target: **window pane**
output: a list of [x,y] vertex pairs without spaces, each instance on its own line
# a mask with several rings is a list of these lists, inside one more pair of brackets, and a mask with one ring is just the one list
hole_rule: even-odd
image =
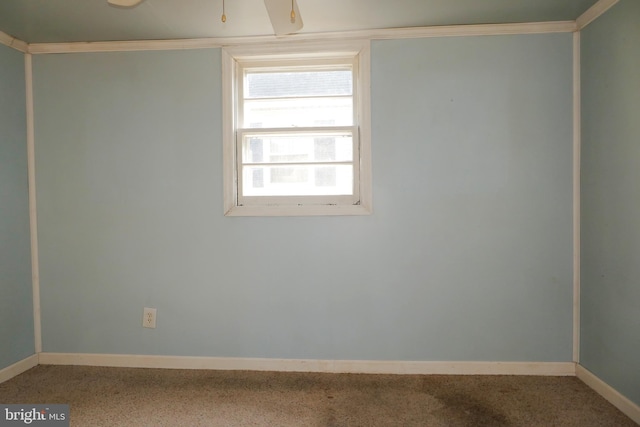
[[323,195],[353,195],[353,165],[290,165],[284,166],[252,165],[243,167],[243,195],[248,196],[300,196]]
[[244,98],[300,97],[319,96],[351,95],[353,86],[352,70],[331,70],[326,71],[280,72],[247,72],[246,77]]
[[336,138],[331,136],[326,136],[322,137],[314,137],[314,158],[318,161],[335,161],[337,158],[337,153]]
[[247,164],[272,163],[309,163],[332,162],[353,162],[353,140],[351,134],[339,133],[303,133],[291,135],[262,135],[250,134],[244,136],[243,145],[243,154],[242,163]]
[[296,127],[339,126],[351,126],[353,122],[353,99],[349,97],[334,97],[330,98],[300,98],[253,100],[246,100],[244,104],[244,128],[273,128]]

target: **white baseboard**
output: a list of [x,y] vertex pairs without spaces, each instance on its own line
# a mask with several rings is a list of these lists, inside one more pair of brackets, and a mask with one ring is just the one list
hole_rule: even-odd
[[0,370],[0,384],[38,365],[39,361],[38,355],[34,354],[5,368]]
[[526,375],[575,376],[575,364],[571,362],[440,362],[322,360],[280,359],[234,358],[131,355],[105,354],[40,353],[40,363],[52,365],[75,365],[121,367],[181,369],[241,370],[262,371],[341,373],[394,374],[432,374],[455,375]]
[[640,424],[640,407],[610,386],[591,372],[580,365],[577,365],[576,370],[576,376],[587,385],[607,400],[635,422]]

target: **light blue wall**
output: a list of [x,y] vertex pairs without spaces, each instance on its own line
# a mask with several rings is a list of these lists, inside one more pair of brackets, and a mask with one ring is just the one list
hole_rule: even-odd
[[582,32],[582,97],[583,101],[582,194],[582,257],[581,364],[640,406],[640,132],[640,5],[637,0],[623,0]]
[[32,301],[28,187],[26,129],[25,73],[24,54],[0,44],[0,369],[1,369],[34,354],[33,308]]
[[[406,40],[374,42],[372,52],[374,215],[359,217],[319,217],[243,218],[222,216],[221,63],[219,50],[53,55],[35,56],[36,147],[44,352],[69,352],[332,359],[571,361],[572,257],[571,220],[571,34]],[[158,307],[158,329],[141,328],[142,306]]]

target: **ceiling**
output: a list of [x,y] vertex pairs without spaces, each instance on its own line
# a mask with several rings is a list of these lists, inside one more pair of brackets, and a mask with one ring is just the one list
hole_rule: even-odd
[[[227,22],[223,24],[220,19],[222,12],[222,0],[147,0],[133,9],[125,9],[109,6],[105,0],[0,0],[0,31],[29,43],[92,41],[149,40],[270,35],[273,33],[263,0],[226,0]],[[303,33],[465,24],[508,23],[574,20],[596,2],[596,0],[297,0],[304,23]]]

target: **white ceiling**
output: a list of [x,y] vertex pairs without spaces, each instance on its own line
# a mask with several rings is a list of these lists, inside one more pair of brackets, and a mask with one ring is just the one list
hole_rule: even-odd
[[[172,39],[269,35],[273,33],[263,0],[226,0],[227,23],[221,23],[222,0],[147,0],[133,9],[122,9],[109,6],[105,0],[0,0],[0,30],[23,41],[30,43],[53,42]],[[297,0],[304,23],[303,33],[444,25],[574,20],[596,2],[596,0]]]

